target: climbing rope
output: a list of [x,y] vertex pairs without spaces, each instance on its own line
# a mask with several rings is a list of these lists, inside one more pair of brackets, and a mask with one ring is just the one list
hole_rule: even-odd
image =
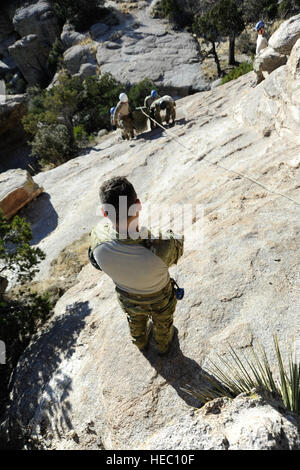
[[[230,168],[225,167],[219,163],[213,162],[208,159],[204,159],[200,161],[209,165],[218,167],[228,172],[230,172],[255,184],[259,186],[268,192],[277,196],[284,198],[297,205],[300,206],[300,202],[299,202],[292,198],[288,196],[277,191],[272,190],[252,177],[249,176],[237,171]],[[188,151],[197,157],[199,156],[194,150],[188,147],[181,142],[176,134],[167,129],[150,116],[144,112],[145,107],[141,107],[139,108],[135,108],[141,110],[144,115],[148,118],[152,120],[155,124],[161,128],[168,134],[172,135],[175,140],[183,147]]]

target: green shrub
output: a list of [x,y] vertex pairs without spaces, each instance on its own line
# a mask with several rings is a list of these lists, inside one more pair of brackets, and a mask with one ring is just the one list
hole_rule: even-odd
[[279,15],[281,18],[285,18],[292,9],[293,8],[293,4],[292,0],[282,0],[278,7],[278,11]]
[[273,20],[277,17],[278,13],[278,0],[244,0],[242,5],[244,18],[247,23],[257,23],[260,19],[265,21],[269,20]]
[[128,93],[128,97],[131,109],[133,109],[137,107],[140,107],[144,105],[144,100],[146,96],[150,95],[152,89],[156,89],[157,91],[157,88],[152,81],[148,78],[146,78],[134,86],[131,86]]
[[83,125],[79,125],[74,127],[74,137],[76,142],[80,143],[84,143],[88,142],[89,138],[89,137],[86,131],[85,130]]
[[76,155],[77,149],[77,144],[87,142],[89,135],[96,133],[101,129],[111,130],[110,113],[110,108],[118,103],[120,93],[124,91],[128,94],[131,110],[138,106],[143,106],[145,98],[155,86],[150,80],[146,79],[134,86],[130,86],[119,83],[109,74],[89,77],[82,82],[76,77],[70,77],[64,71],[59,78],[59,83],[48,90],[42,90],[37,87],[28,88],[27,99],[27,113],[22,120],[25,131],[29,133],[31,137],[32,154],[36,156],[44,163],[48,162],[57,165]]
[[36,134],[31,144],[32,146],[32,155],[38,157],[42,164],[51,163],[55,165],[58,165],[66,161],[73,156],[72,146],[66,125],[61,124],[52,124],[48,125],[41,125]]
[[49,54],[48,59],[48,69],[52,77],[53,77],[59,67],[61,67],[63,62],[63,57],[64,47],[60,39],[56,38],[52,46],[52,48]]
[[192,13],[182,8],[176,0],[161,0],[157,3],[153,9],[152,14],[154,18],[166,18],[172,23],[176,25],[180,28],[191,26],[193,22],[193,18],[194,18]]
[[[0,413],[2,412],[8,396],[8,389],[9,379],[20,355],[28,344],[32,336],[37,330],[37,328],[49,318],[51,311],[51,306],[48,296],[30,292],[26,286],[12,296],[0,294],[0,340],[5,342],[6,350],[6,364],[0,364]],[[0,251],[1,273],[7,276],[13,274],[18,282],[24,285],[32,280],[38,270],[37,266],[41,260],[45,258],[45,254],[38,248],[31,247],[32,233],[30,225],[25,219],[16,216],[11,220],[7,220],[0,210]]]
[[15,273],[16,279],[19,282],[23,283],[31,281],[34,277],[38,270],[37,266],[41,260],[45,258],[44,253],[38,248],[34,248],[29,245],[32,238],[32,233],[30,224],[25,221],[25,219],[16,216],[9,222],[0,209],[0,274]]
[[6,350],[6,363],[0,366],[0,416],[3,411],[8,397],[10,376],[18,361],[20,356],[28,345],[32,337],[37,331],[51,315],[52,307],[48,295],[44,294],[31,293],[23,290],[23,294],[14,299],[0,299],[0,339],[5,342]]
[[124,89],[124,85],[120,84],[109,74],[103,74],[100,78],[96,76],[88,77],[83,84],[83,90],[79,98],[75,121],[76,125],[83,125],[87,133],[90,134],[97,131],[102,128],[110,129],[110,108],[116,105],[119,99],[119,95]]
[[248,73],[253,70],[253,64],[251,63],[246,63],[248,62],[240,64],[238,67],[237,67],[231,71],[222,78],[222,84],[224,84],[232,80],[234,80],[243,75]]

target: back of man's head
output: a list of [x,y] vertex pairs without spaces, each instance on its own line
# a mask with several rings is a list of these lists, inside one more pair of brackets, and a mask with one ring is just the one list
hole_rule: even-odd
[[116,212],[116,213],[118,219],[121,211],[120,202],[122,205],[122,201],[126,203],[126,212],[128,215],[128,210],[131,206],[135,204],[137,200],[137,195],[133,186],[125,177],[113,177],[102,184],[100,188],[100,200],[103,205],[105,210],[107,205],[113,206]]

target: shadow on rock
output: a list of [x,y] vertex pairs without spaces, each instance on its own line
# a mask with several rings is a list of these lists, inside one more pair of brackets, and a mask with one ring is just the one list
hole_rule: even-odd
[[12,377],[10,402],[6,414],[6,430],[8,446],[22,446],[32,431],[34,435],[38,429],[40,435],[46,437],[48,430],[60,437],[73,427],[70,417],[71,405],[68,399],[69,394],[72,389],[72,377],[60,369],[61,364],[74,354],[78,337],[85,326],[86,317],[92,312],[88,302],[77,302],[67,307],[65,313],[48,324],[45,331],[37,335],[21,357]]
[[51,202],[50,194],[44,192],[41,195],[31,202],[28,206],[21,210],[19,215],[26,218],[26,221],[30,223],[32,231],[33,237],[31,244],[33,245],[37,244],[55,230],[58,224],[58,216]]
[[181,351],[178,336],[178,331],[176,327],[175,330],[174,339],[170,350],[168,354],[162,357],[157,354],[154,344],[151,344],[149,350],[143,354],[145,357],[156,370],[167,382],[171,386],[175,389],[177,393],[188,405],[199,409],[203,404],[201,401],[184,390],[184,388],[190,388],[196,390],[198,390],[204,387],[211,387],[208,378],[212,378],[209,374],[203,370],[197,362],[185,356]]
[[162,135],[163,130],[160,128],[158,128],[156,129],[141,133],[136,136],[136,140],[144,139],[147,140],[152,140],[160,138]]
[[[189,120],[188,120],[185,118],[179,118],[181,119],[177,119],[175,122],[174,126],[179,125],[185,125],[189,122],[191,121]],[[171,127],[170,125],[169,127]]]

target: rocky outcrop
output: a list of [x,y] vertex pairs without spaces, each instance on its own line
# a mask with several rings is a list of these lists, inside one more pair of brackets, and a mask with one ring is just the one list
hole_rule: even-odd
[[95,40],[97,40],[98,38],[102,39],[100,38],[109,30],[109,26],[104,23],[97,23],[93,25],[92,25],[90,29],[91,37]]
[[293,47],[297,41],[300,37],[300,14],[295,16],[282,23],[280,26],[271,37],[269,41],[269,45],[276,51],[280,54],[289,55]]
[[207,404],[199,411],[192,410],[154,435],[143,445],[141,449],[170,450],[253,450],[300,450],[299,419],[294,415],[284,410],[281,403],[269,397],[265,400],[263,395],[259,397],[254,390],[252,394],[242,394],[233,400],[226,398],[216,399]]
[[254,63],[254,69],[257,73],[266,72],[269,74],[286,63],[293,47],[300,37],[300,14],[299,14],[282,23],[281,25],[270,38],[268,47],[262,50],[256,57]]
[[38,196],[43,190],[43,188],[39,187],[33,180],[30,174],[25,170],[10,170],[0,174],[0,208],[6,217],[10,218],[16,214],[23,207]]
[[49,52],[50,50],[48,44],[40,41],[37,35],[31,34],[19,40],[9,47],[9,51],[28,84],[31,86],[40,84],[41,85],[45,85],[49,79],[49,73],[47,64]]
[[42,41],[44,41],[51,46],[52,44],[59,35],[60,29],[58,20],[49,2],[41,0],[41,1],[31,5],[19,8],[16,12],[13,18],[13,23],[15,31],[22,37],[34,34]]
[[15,147],[24,141],[25,133],[21,120],[25,113],[25,95],[12,95],[4,96],[4,94],[0,104],[0,169],[1,167],[1,160],[5,155],[5,150]]
[[59,22],[52,8],[48,2],[43,0],[31,5],[22,7],[17,10],[13,19],[14,28],[22,38],[8,47],[9,54],[11,54],[25,79],[30,86],[37,84],[43,86],[49,82],[48,57],[54,41],[59,35],[60,31]]
[[[143,204],[141,224],[148,223],[148,214],[175,204],[188,205],[199,208],[189,229],[182,228],[186,237],[184,254],[177,267],[171,268],[171,274],[185,290],[185,298],[177,304],[175,315],[176,336],[170,354],[164,358],[158,356],[152,338],[148,353],[142,355],[130,341],[126,317],[118,306],[113,284],[107,276],[87,264],[80,273],[76,284],[59,299],[52,319],[36,336],[20,361],[13,378],[9,419],[14,430],[25,429],[42,447],[52,449],[196,449],[292,449],[299,448],[298,424],[294,415],[280,408],[267,398],[241,396],[233,401],[221,400],[194,411],[201,406],[200,401],[186,392],[187,385],[197,391],[207,384],[210,364],[219,354],[228,358],[228,345],[247,357],[253,344],[262,343],[277,378],[277,364],[272,335],[277,333],[285,362],[288,354],[288,341],[299,328],[299,184],[299,148],[293,137],[299,115],[291,113],[286,125],[291,131],[282,138],[272,126],[266,133],[258,118],[265,110],[257,107],[267,85],[271,88],[274,74],[288,67],[290,71],[286,78],[288,90],[299,89],[297,66],[300,53],[297,42],[287,65],[274,72],[256,89],[251,88],[252,73],[210,91],[189,96],[177,101],[177,121],[171,132],[145,132],[129,143],[119,139],[119,130],[103,138],[100,144],[89,153],[36,176],[35,180],[50,195],[51,211],[39,197],[23,214],[31,222],[34,236],[47,258],[41,264],[40,279],[47,279],[51,263],[62,249],[88,232],[100,219],[98,192],[102,180],[118,175],[126,175],[134,185]],[[241,102],[254,117],[246,122],[241,116]],[[288,91],[284,99],[295,96]],[[198,230],[191,238],[192,227]]]
[[89,37],[88,33],[83,34],[83,33],[76,32],[74,28],[71,24],[67,23],[63,26],[63,29],[61,35],[61,39],[62,43],[66,49],[70,48],[81,42],[85,40]]
[[115,31],[102,37],[102,42],[97,51],[97,61],[102,73],[108,72],[124,83],[136,84],[148,77],[167,94],[183,96],[192,92],[207,89],[207,84],[202,76],[201,67],[201,60],[196,40],[189,33],[171,31],[167,32],[165,24],[153,24],[153,30],[142,25],[131,31]]
[[73,75],[81,73],[85,66],[91,67],[92,65],[95,74],[96,73],[97,63],[93,54],[91,51],[94,46],[93,42],[83,45],[76,45],[68,49],[64,54],[64,64],[67,70]]
[[300,48],[300,38],[294,46],[288,60],[287,64],[274,71],[258,88],[249,93],[239,104],[236,110],[236,115],[246,124],[247,124],[262,130],[275,128],[279,134],[283,136],[287,135],[297,143],[300,141],[299,127],[300,123],[300,95],[299,91],[300,83],[300,70],[299,66]]

